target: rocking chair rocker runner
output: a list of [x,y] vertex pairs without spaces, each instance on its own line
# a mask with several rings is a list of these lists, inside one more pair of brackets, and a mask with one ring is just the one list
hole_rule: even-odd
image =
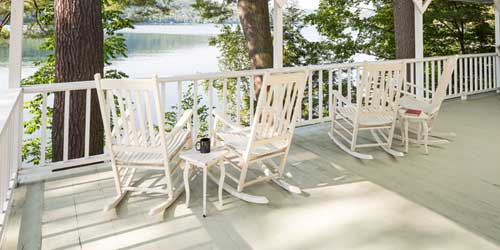
[[[182,178],[182,171],[179,166],[180,161],[176,157],[183,148],[191,146],[191,110],[186,111],[175,126],[170,132],[165,132],[164,111],[161,103],[159,85],[156,77],[150,80],[135,80],[127,79],[115,80],[101,79],[100,75],[96,73],[95,78],[100,106],[104,125],[106,142],[114,176],[117,195],[111,203],[103,209],[107,211],[117,206],[128,192],[159,193],[169,195],[166,201],[150,210],[150,216],[162,212],[175,201],[184,189]],[[164,171],[167,187],[140,187],[133,178],[138,169],[150,169]]]
[[[384,63],[380,64],[364,64],[363,69],[361,83],[357,87],[356,104],[352,103],[338,91],[333,91],[332,105],[330,109],[332,121],[331,128],[329,135],[334,142],[343,150],[355,157],[362,159],[374,159],[371,155],[356,152],[357,149],[365,147],[381,147],[388,153],[394,156],[403,156],[402,153],[391,149],[397,116],[400,95],[404,84],[405,66],[403,63]],[[370,131],[375,140],[375,143],[358,143],[359,131]],[[383,130],[388,132],[387,137]]]
[[[284,174],[285,166],[293,135],[296,121],[300,113],[304,90],[308,77],[308,72],[295,72],[293,73],[269,73],[265,74],[254,117],[250,127],[244,127],[236,125],[225,119],[223,115],[214,112],[215,120],[214,128],[216,128],[214,135],[216,141],[220,142],[233,154],[227,157],[228,164],[238,172],[240,176],[234,176],[226,171],[226,179],[234,181],[237,185],[234,195],[238,197],[238,193],[242,194],[243,189],[254,184],[271,180],[288,191],[295,193],[301,193],[300,189],[287,183],[281,178]],[[248,169],[253,164],[259,164],[265,174],[248,181]],[[239,197],[245,200],[257,203],[268,203],[265,197],[254,200]],[[217,125],[220,121],[227,129],[218,130]],[[276,164],[270,159],[280,157],[279,164]]]

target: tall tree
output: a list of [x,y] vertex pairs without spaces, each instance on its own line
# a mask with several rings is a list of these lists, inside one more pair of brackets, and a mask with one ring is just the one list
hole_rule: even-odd
[[[54,0],[55,42],[55,72],[56,82],[67,82],[92,80],[95,73],[103,73],[104,63],[103,32],[101,0]],[[78,90],[70,92],[69,121],[69,144],[68,155],[69,159],[78,158],[84,156],[85,134],[85,120],[86,90]],[[52,139],[53,161],[59,161],[63,159],[64,137],[64,93],[56,93],[54,100]],[[103,152],[103,127],[96,92],[92,90],[91,102],[90,155],[95,155]]]
[[[237,5],[237,11],[246,41],[252,69],[273,68],[273,43],[271,33],[269,6],[269,0],[229,0],[220,2],[207,0],[197,0],[193,7],[198,10],[204,18],[215,19],[221,22],[229,18],[232,14],[235,2]],[[254,79],[254,86],[257,95],[263,82],[259,76]]]
[[415,58],[415,18],[414,5],[412,0],[393,0],[394,23],[395,39],[396,49],[395,53],[397,59]]

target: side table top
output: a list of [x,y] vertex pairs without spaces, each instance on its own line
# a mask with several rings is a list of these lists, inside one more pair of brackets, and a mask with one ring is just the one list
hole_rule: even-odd
[[208,167],[208,166],[221,160],[230,152],[222,147],[218,148],[212,149],[210,153],[201,153],[195,149],[194,148],[190,150],[181,153],[179,157],[183,160],[198,167]]
[[406,113],[406,109],[399,109],[399,116],[406,119],[418,119],[422,120],[424,119],[428,119],[428,115],[424,113],[426,112],[421,112],[420,115],[408,114]]

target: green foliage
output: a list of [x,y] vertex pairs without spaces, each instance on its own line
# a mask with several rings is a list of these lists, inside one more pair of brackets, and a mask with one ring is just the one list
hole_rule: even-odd
[[[22,85],[26,86],[40,84],[51,84],[55,82],[55,57],[53,53],[55,46],[53,23],[54,19],[53,4],[49,2],[46,6],[40,6],[40,15],[38,20],[40,27],[46,27],[43,37],[45,39],[44,43],[40,46],[40,50],[48,51],[49,55],[44,59],[34,62],[35,66],[39,66],[39,69],[32,75],[22,80]],[[121,56],[126,57],[127,47],[122,34],[117,33],[117,31],[126,28],[133,28],[132,21],[122,17],[124,12],[112,8],[108,5],[110,1],[104,1],[102,17],[104,31],[105,35],[104,44],[104,55],[105,65],[111,65],[111,60]],[[42,94],[38,94],[31,100],[25,102],[25,108],[32,118],[24,122],[25,138],[22,151],[23,153],[23,160],[35,164],[39,164],[40,156],[40,139],[37,135],[40,131],[42,111],[41,113]],[[124,72],[120,72],[112,69],[105,70],[105,77],[118,79],[128,77]],[[50,124],[52,124],[52,110],[49,106],[47,114],[47,119],[48,131],[50,131]],[[51,141],[47,141],[47,160],[51,155]]]
[[[319,32],[331,42],[333,52],[337,58],[347,60],[357,53],[363,53],[385,59],[391,59],[395,57],[395,45],[393,7],[391,0],[321,0],[319,10],[307,17],[308,22],[316,26]],[[424,36],[425,56],[436,56],[441,55],[489,52],[494,51],[492,46],[494,33],[492,6],[457,2],[445,0],[435,0],[430,5],[424,16]]]
[[234,16],[235,12],[235,6],[236,0],[224,0],[220,1],[202,0],[197,0],[192,6],[199,14],[202,18],[214,21],[218,23],[221,23],[229,19]]

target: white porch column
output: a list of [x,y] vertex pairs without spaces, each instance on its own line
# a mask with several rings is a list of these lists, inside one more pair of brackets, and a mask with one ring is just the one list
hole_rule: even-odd
[[9,79],[8,88],[16,88],[20,87],[21,76],[22,48],[23,21],[24,4],[24,0],[11,0],[11,9],[10,30],[9,53]]
[[500,4],[500,0],[495,0],[494,2],[494,6],[495,12],[494,10],[495,18],[495,42],[496,52],[497,54],[495,62],[496,62],[496,80],[495,78],[497,89],[497,93],[499,93],[500,95],[500,83],[499,79],[500,69],[500,57],[499,59],[500,53]]
[[273,56],[274,68],[283,68],[283,8],[287,0],[274,0],[273,17],[273,24],[274,30],[273,39]]
[[[414,0],[414,9],[415,31],[415,58],[420,59],[424,57],[424,52],[423,31],[423,15],[425,10],[422,9],[423,4],[423,0]],[[415,73],[415,81],[417,88],[417,96],[423,96],[424,94],[422,90],[424,87],[423,80],[424,82],[424,77],[423,62],[417,62],[415,66],[416,66]]]

